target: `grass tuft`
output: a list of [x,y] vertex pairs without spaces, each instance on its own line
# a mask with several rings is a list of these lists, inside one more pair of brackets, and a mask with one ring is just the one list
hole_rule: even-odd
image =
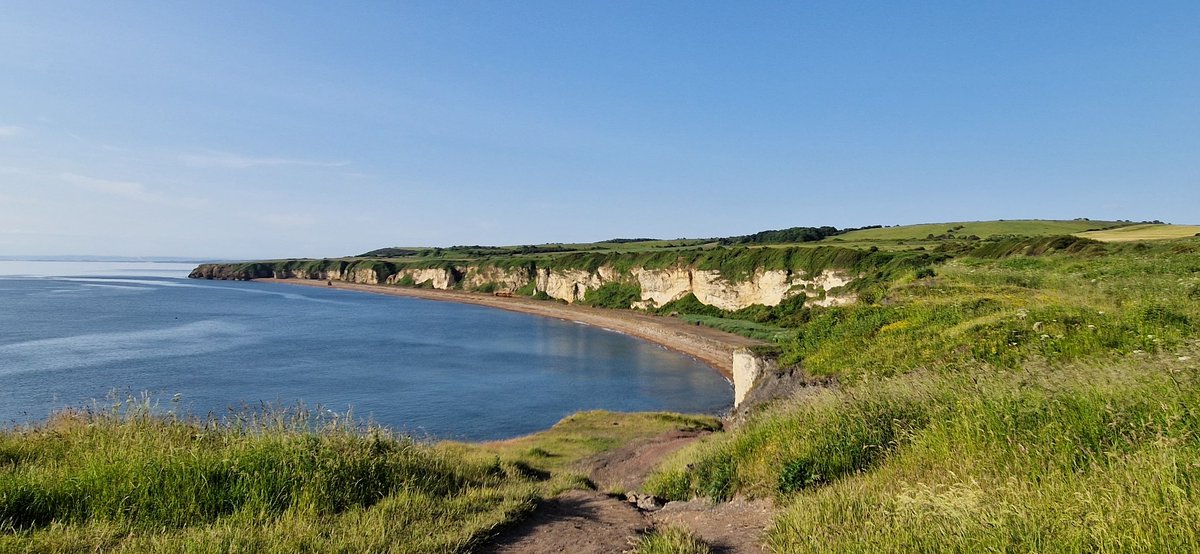
[[643,536],[636,545],[635,554],[711,554],[712,550],[708,545],[685,530],[677,527],[670,527],[662,529],[656,529]]

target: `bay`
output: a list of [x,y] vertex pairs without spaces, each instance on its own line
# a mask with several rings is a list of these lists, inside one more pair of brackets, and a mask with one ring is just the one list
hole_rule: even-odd
[[222,416],[242,410],[303,405],[370,420],[421,437],[484,440],[506,438],[543,430],[568,414],[582,410],[720,412],[731,404],[731,386],[711,368],[693,359],[632,337],[585,325],[476,306],[272,283],[185,280],[190,264],[114,262],[0,262],[0,423],[11,425],[38,420],[63,407],[107,406],[116,401],[148,393],[164,409],[175,409],[199,416]]

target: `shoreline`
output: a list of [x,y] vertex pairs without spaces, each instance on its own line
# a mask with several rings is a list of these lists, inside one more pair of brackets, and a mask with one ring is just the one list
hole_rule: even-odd
[[375,285],[332,281],[332,286],[323,280],[261,278],[253,281],[334,289],[477,305],[532,315],[576,322],[635,337],[692,357],[708,365],[732,383],[733,377],[733,353],[736,349],[764,344],[757,340],[702,326],[688,324],[678,319],[626,310],[598,308],[520,297],[502,297],[462,291],[407,288],[390,285]]

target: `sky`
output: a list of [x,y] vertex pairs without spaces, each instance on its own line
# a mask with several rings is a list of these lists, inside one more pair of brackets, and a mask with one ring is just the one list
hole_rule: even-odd
[[0,14],[0,255],[190,256],[229,259],[350,255],[381,247],[594,241],[620,237],[713,237],[795,226],[855,226],[1017,218],[1200,221],[1200,2],[714,2],[710,1],[382,2],[77,2],[7,0]]

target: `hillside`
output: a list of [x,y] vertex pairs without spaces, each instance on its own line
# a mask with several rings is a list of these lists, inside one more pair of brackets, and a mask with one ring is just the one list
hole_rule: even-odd
[[1193,462],[1200,449],[1200,365],[1200,237],[1181,240],[1106,244],[1086,241],[1052,252],[1026,246],[957,255],[935,266],[884,280],[873,299],[846,306],[807,309],[784,324],[789,332],[778,341],[783,362],[810,378],[822,375],[840,384],[837,388],[811,388],[756,415],[740,428],[706,440],[679,454],[653,479],[649,489],[667,498],[751,496],[772,498],[785,508],[765,537],[776,552],[983,551],[1194,551],[1199,547],[1200,475]]

